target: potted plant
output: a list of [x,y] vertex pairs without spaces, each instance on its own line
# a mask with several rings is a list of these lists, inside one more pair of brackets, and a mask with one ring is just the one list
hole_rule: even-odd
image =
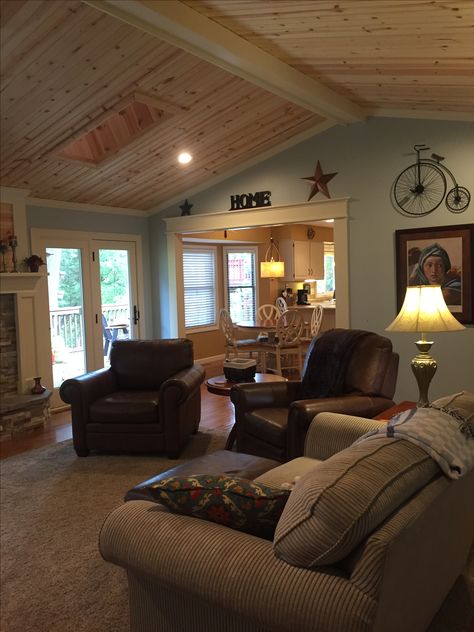
[[24,260],[28,267],[30,271],[31,272],[38,272],[41,265],[44,265],[44,262],[40,256],[34,254],[29,257],[24,259]]

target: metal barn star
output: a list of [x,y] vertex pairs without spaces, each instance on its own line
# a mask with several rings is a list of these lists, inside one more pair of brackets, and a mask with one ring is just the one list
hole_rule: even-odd
[[181,212],[182,210],[181,216],[190,215],[191,208],[193,207],[193,204],[188,203],[188,202],[187,198],[184,203],[181,205],[180,206]]
[[338,173],[323,174],[319,159],[313,176],[309,177],[303,177],[302,179],[308,180],[314,183],[309,196],[307,201],[309,201],[319,192],[323,193],[327,198],[331,198],[328,190],[327,183]]

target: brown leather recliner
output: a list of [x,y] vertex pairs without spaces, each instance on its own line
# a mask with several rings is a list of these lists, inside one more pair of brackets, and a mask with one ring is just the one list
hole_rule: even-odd
[[201,395],[200,388],[205,376],[204,367],[194,362],[192,341],[188,339],[163,339],[159,340],[126,340],[113,342],[110,357],[110,367],[67,380],[61,385],[60,394],[63,401],[71,405],[72,416],[73,444],[78,456],[87,456],[90,449],[147,452],[165,452],[169,458],[177,458],[191,433],[197,432],[201,413]]
[[235,432],[238,451],[274,459],[282,462],[303,455],[305,438],[309,425],[316,414],[322,412],[336,412],[372,418],[395,404],[392,399],[395,392],[399,357],[392,350],[392,344],[389,339],[374,333],[357,330],[333,329],[322,333],[313,339],[306,356],[302,380],[285,382],[238,384],[231,389],[231,399],[235,407]]

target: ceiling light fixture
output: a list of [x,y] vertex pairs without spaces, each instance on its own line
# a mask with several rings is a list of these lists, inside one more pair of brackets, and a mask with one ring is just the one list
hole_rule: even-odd
[[[270,244],[265,255],[265,261],[260,263],[260,267],[261,271],[260,276],[263,278],[280,278],[284,276],[284,262],[280,260],[280,253],[272,237],[270,237]],[[276,260],[272,255],[273,250],[275,250]]]
[[181,164],[187,164],[192,161],[192,155],[187,152],[183,152],[178,155],[178,162]]

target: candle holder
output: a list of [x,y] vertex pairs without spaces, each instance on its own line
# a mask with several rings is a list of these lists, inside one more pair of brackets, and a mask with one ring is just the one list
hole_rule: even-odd
[[16,236],[12,235],[9,239],[9,243],[10,247],[12,250],[12,264],[13,268],[11,272],[16,273],[18,272],[17,263],[16,253],[16,249],[18,244]]
[[7,272],[6,262],[5,259],[5,255],[8,250],[8,247],[6,243],[2,240],[0,242],[0,251],[1,257],[0,272],[3,273]]

